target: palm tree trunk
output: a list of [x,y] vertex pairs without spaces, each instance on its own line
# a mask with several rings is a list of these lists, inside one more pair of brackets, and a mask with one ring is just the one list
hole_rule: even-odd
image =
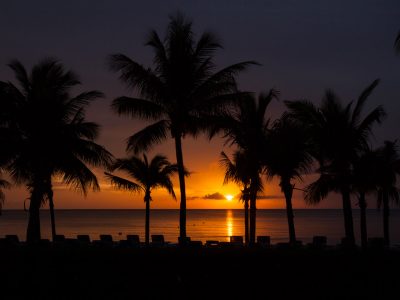
[[145,198],[144,200],[146,204],[146,208],[145,227],[145,243],[147,247],[149,245],[150,237],[150,198],[150,192],[148,191],[146,191]]
[[246,199],[244,201],[244,209],[245,219],[244,217],[245,223],[245,244],[248,245],[249,243],[249,201],[250,200]]
[[40,224],[40,208],[42,200],[43,194],[40,189],[35,186],[34,185],[31,192],[29,212],[29,219],[28,223],[26,241],[29,243],[34,243],[40,241],[41,237]]
[[[252,184],[251,183],[250,190],[250,231],[249,229],[250,234],[249,245],[251,246],[255,245],[256,239],[256,205],[257,191],[257,187],[256,187]],[[251,181],[255,182],[254,180]]]
[[366,203],[365,194],[364,192],[360,192],[359,197],[360,217],[360,224],[361,240],[361,244],[363,249],[366,249],[367,247],[367,239],[368,241],[367,232],[366,213]]
[[49,207],[51,220],[52,238],[53,242],[55,239],[56,233],[55,216],[54,207],[53,196],[53,192],[51,188],[50,189],[48,192]]
[[180,237],[183,241],[186,237],[186,201],[185,178],[185,174],[183,160],[182,146],[181,139],[181,135],[176,133],[175,138],[176,156],[178,168],[179,181],[180,187],[181,200],[180,203]]
[[286,204],[286,208],[288,224],[289,234],[289,238],[290,244],[295,245],[296,241],[296,237],[294,221],[294,216],[292,204],[292,201],[293,187],[289,180],[284,180],[281,184],[285,196]]
[[351,244],[355,244],[355,240],[353,223],[352,210],[351,205],[350,192],[347,188],[343,188],[341,194],[342,194],[343,208],[344,217],[345,233],[346,238],[348,243]]
[[383,192],[383,220],[384,238],[384,242],[385,246],[389,246],[390,244],[389,224],[389,217],[390,213],[389,202],[389,197],[387,192]]

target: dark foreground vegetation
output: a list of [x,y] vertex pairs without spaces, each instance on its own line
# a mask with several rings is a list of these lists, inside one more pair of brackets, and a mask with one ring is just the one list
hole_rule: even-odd
[[368,250],[331,248],[323,250],[308,249],[214,248],[147,248],[129,249],[86,247],[70,248],[49,246],[45,247],[25,247],[0,249],[2,259],[0,281],[1,299],[237,299],[388,299],[395,299],[399,292],[398,285],[398,271],[400,267],[400,252],[396,250]]

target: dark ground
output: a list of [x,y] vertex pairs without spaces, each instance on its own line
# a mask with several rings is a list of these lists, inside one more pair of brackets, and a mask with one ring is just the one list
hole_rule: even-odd
[[384,250],[363,252],[359,250],[343,250],[277,249],[271,250],[257,249],[102,249],[85,247],[81,248],[42,248],[16,247],[14,248],[0,249],[0,299],[349,299],[400,299],[400,252]]

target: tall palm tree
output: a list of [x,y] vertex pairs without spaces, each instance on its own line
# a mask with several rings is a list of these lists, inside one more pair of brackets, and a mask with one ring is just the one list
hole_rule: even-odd
[[284,115],[274,123],[267,139],[268,145],[265,160],[267,178],[271,179],[275,176],[280,177],[280,187],[285,196],[290,242],[293,246],[296,242],[296,237],[294,221],[294,215],[292,205],[292,199],[293,191],[295,187],[294,180],[302,180],[302,175],[309,172],[313,161],[310,151],[309,138],[303,126],[286,115]]
[[278,96],[278,92],[274,90],[270,90],[268,94],[260,94],[258,98],[252,95],[248,95],[237,103],[234,110],[221,116],[210,134],[211,137],[220,131],[223,131],[227,142],[228,143],[237,145],[246,157],[247,165],[250,176],[249,192],[250,204],[250,236],[249,241],[250,245],[254,245],[256,234],[256,206],[257,194],[262,188],[262,182],[261,175],[264,171],[263,164],[265,153],[266,138],[269,126],[269,120],[264,117],[268,106],[272,100]]
[[245,152],[237,151],[233,155],[233,160],[229,159],[229,157],[223,152],[221,152],[221,156],[220,163],[225,170],[224,184],[231,182],[233,182],[239,185],[241,189],[241,193],[240,200],[242,200],[244,204],[244,211],[245,219],[244,217],[245,229],[245,242],[247,246],[249,243],[249,207],[250,193],[251,174],[249,168],[248,170],[249,165],[247,162],[247,156],[243,153]]
[[[15,182],[21,184],[25,184],[30,194],[29,219],[27,231],[27,242],[35,242],[40,240],[40,208],[47,198],[52,202],[49,208],[53,209],[52,200],[52,183],[55,178],[63,183],[79,190],[86,194],[89,189],[99,190],[99,186],[96,176],[87,166],[90,165],[95,167],[106,166],[111,162],[112,155],[101,146],[95,143],[99,129],[97,123],[85,121],[85,110],[88,104],[103,95],[96,91],[84,92],[72,97],[69,91],[75,86],[81,83],[73,72],[65,70],[62,64],[52,59],[47,59],[34,66],[29,74],[19,61],[13,61],[8,65],[14,72],[20,88],[9,82],[0,82],[0,88],[1,102],[6,102],[8,109],[7,113],[11,116],[7,122],[2,124],[2,129],[6,129],[13,134],[8,135],[8,162],[6,166]],[[52,210],[52,220],[54,224],[54,211]],[[55,227],[53,223],[53,236]]]
[[400,192],[396,185],[398,176],[400,175],[400,158],[398,150],[397,142],[385,141],[384,146],[378,149],[379,160],[379,164],[377,172],[379,178],[378,189],[378,205],[380,208],[383,204],[383,217],[384,239],[385,245],[389,246],[390,244],[389,224],[390,208],[390,200],[393,200],[397,205],[400,200]]
[[368,148],[369,139],[374,125],[381,122],[385,114],[382,106],[376,107],[363,118],[361,114],[368,98],[380,81],[375,79],[361,94],[355,103],[350,102],[346,105],[342,104],[338,97],[332,91],[328,90],[319,108],[309,101],[287,101],[286,103],[292,116],[302,123],[307,130],[312,139],[312,154],[320,165],[319,169],[320,177],[306,188],[305,199],[308,203],[314,204],[318,203],[332,191],[340,193],[342,198],[346,239],[350,243],[355,243],[351,202],[351,191],[353,164],[364,150]]
[[180,192],[180,234],[182,238],[186,237],[186,195],[182,144],[182,140],[187,134],[196,137],[199,133],[210,125],[210,121],[206,116],[225,108],[227,104],[235,100],[242,94],[237,92],[235,76],[254,63],[249,61],[235,64],[215,72],[214,53],[222,46],[211,32],[204,32],[196,42],[192,28],[192,23],[187,21],[181,14],[171,17],[164,40],[160,38],[157,32],[152,30],[146,42],[154,51],[154,68],[146,68],[123,54],[113,54],[110,59],[110,65],[112,70],[120,72],[120,79],[138,92],[140,98],[128,97],[119,97],[113,101],[112,107],[118,113],[156,122],[148,126],[129,137],[127,148],[135,153],[148,150],[155,144],[160,143],[170,135],[175,141],[176,156],[179,174]]
[[149,162],[146,155],[143,155],[143,159],[133,156],[123,159],[119,159],[113,164],[112,169],[126,172],[136,181],[132,181],[109,173],[105,173],[112,183],[117,189],[121,189],[133,192],[144,192],[144,201],[146,205],[145,232],[145,241],[146,245],[149,245],[150,224],[150,211],[151,191],[157,188],[165,188],[172,197],[176,199],[171,180],[171,176],[178,171],[177,165],[170,163],[165,156],[157,155]]

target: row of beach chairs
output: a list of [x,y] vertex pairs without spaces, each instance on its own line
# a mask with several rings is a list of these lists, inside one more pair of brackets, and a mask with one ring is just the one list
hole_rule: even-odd
[[[99,240],[91,240],[89,235],[77,235],[76,239],[67,238],[63,235],[56,235],[53,242],[53,245],[60,246],[70,245],[73,246],[87,246],[133,248],[139,248],[145,245],[140,239],[139,235],[127,235],[125,240],[114,241],[111,235],[105,234],[99,235]],[[209,240],[204,244],[200,241],[192,241],[189,236],[184,239],[178,238],[178,244],[173,244],[166,242],[163,235],[151,235],[151,241],[150,246],[154,247],[183,246],[200,248],[204,246],[210,248],[244,247],[243,236],[231,236],[229,242],[222,242],[215,240]],[[261,248],[276,248],[280,249],[291,248],[294,246],[301,247],[304,245],[299,240],[295,246],[288,243],[278,243],[272,246],[270,236],[258,236],[256,245]],[[323,249],[327,248],[327,236],[314,236],[312,242],[312,243],[305,245],[309,248],[318,249]],[[19,239],[17,235],[7,235],[3,238],[0,238],[0,246],[16,246],[24,244]],[[384,248],[383,238],[369,238],[369,246],[372,248]],[[41,240],[41,245],[51,245],[49,240]],[[340,246],[346,247],[347,243],[346,239],[342,239]]]

